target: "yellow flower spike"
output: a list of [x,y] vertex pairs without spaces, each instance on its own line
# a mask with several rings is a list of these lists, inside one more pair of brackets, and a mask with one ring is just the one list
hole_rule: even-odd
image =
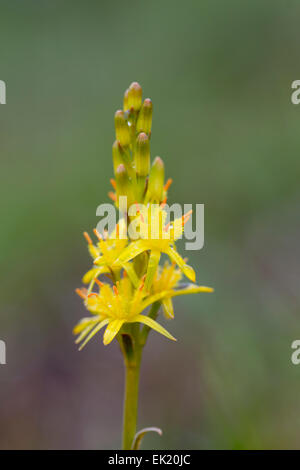
[[[78,322],[73,331],[76,336],[76,343],[82,348],[104,328],[103,342],[106,346],[116,338],[119,343],[124,359],[126,371],[126,387],[124,404],[123,449],[128,450],[139,446],[135,443],[136,429],[139,371],[143,348],[151,328],[171,340],[176,339],[156,321],[160,306],[168,319],[174,318],[173,297],[204,292],[213,292],[212,288],[191,283],[187,285],[181,283],[183,275],[195,282],[195,272],[177,252],[175,242],[183,235],[185,222],[190,218],[190,213],[167,223],[166,201],[172,179],[165,180],[164,164],[160,157],[155,158],[150,169],[150,142],[152,122],[152,101],[147,98],[142,103],[142,87],[134,81],[124,93],[123,110],[118,110],[114,116],[116,139],[112,148],[114,179],[110,180],[113,189],[108,194],[120,213],[126,214],[111,233],[94,231],[98,240],[95,244],[88,234],[84,233],[90,255],[93,259],[93,265],[82,279],[89,287],[75,290],[91,315]],[[166,254],[172,263],[159,264],[162,254]],[[136,202],[139,210],[135,213],[130,213],[129,208]],[[97,278],[101,275],[107,276],[110,280],[103,283]],[[132,224],[127,234],[127,223]],[[119,201],[120,196],[126,196],[127,205],[124,197]]]

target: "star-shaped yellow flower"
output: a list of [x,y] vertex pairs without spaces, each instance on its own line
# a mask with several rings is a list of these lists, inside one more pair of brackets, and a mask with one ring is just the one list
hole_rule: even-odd
[[155,274],[151,290],[152,294],[166,294],[161,299],[164,313],[167,318],[174,318],[174,312],[172,298],[175,296],[192,294],[204,292],[213,292],[212,288],[204,286],[199,286],[195,284],[190,284],[183,286],[179,285],[182,278],[182,271],[176,267],[175,263],[171,264],[167,262],[163,266],[159,266]]
[[192,267],[188,266],[176,250],[175,246],[175,242],[182,234],[184,229],[184,225],[189,218],[190,212],[170,223],[166,224],[167,213],[161,205],[154,204],[150,204],[146,207],[142,205],[138,218],[137,224],[139,227],[139,239],[130,243],[124,250],[117,261],[120,263],[126,263],[145,251],[150,251],[149,259],[145,284],[145,289],[149,291],[162,253],[167,254],[173,262],[177,264],[182,271],[191,281],[195,282],[195,272]]
[[80,347],[81,350],[99,330],[105,326],[106,328],[103,339],[105,345],[109,344],[119,332],[122,326],[126,323],[133,323],[138,322],[146,325],[172,340],[176,339],[154,320],[145,315],[141,314],[147,307],[164,296],[165,292],[148,296],[143,288],[145,283],[143,280],[138,289],[133,289],[130,279],[126,276],[117,283],[117,287],[104,284],[97,279],[94,280],[99,286],[99,293],[93,292],[88,295],[86,290],[78,289],[77,292],[84,300],[85,306],[93,315],[92,317],[84,318],[77,324],[73,330],[74,334],[79,334],[76,343],[83,342]]
[[96,266],[88,271],[83,278],[83,283],[90,283],[89,293],[93,287],[95,278],[102,274],[117,271],[119,275],[121,269],[124,268],[134,285],[138,287],[139,281],[131,264],[127,263],[118,263],[116,261],[127,245],[128,241],[126,230],[126,224],[122,218],[111,233],[110,235],[106,230],[101,236],[95,228],[94,232],[98,239],[97,245],[94,245],[90,237],[87,232],[83,232],[88,244],[88,248]]

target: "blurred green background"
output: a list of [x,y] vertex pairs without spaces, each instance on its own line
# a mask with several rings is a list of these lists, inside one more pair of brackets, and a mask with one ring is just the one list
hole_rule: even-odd
[[139,428],[155,424],[164,430],[163,436],[150,435],[144,440],[143,448],[227,449],[300,448],[300,366],[291,365],[291,342],[300,338],[299,312],[300,108],[291,104],[291,82],[300,78],[299,45],[299,1],[253,0],[249,1],[227,0],[127,2],[115,1],[1,0],[0,77],[7,84],[7,105],[0,107],[2,228],[1,233],[1,303],[0,336],[7,344],[7,366],[0,366],[0,449],[63,448],[119,448],[123,386],[123,366],[117,343],[104,348],[100,335],[79,354],[73,342],[72,327],[85,312],[80,300],[74,293],[90,263],[82,233],[97,225],[96,206],[108,201],[109,179],[112,175],[111,146],[114,138],[113,113],[121,106],[123,92],[133,80],[139,81],[154,104],[152,156],[160,155],[165,160],[167,176],[175,179],[170,192],[170,202],[205,203],[205,246],[201,251],[187,253],[201,283],[215,287],[215,294],[185,297],[176,299],[176,320],[166,326],[179,340],[176,345],[153,332],[145,351],[141,381]]

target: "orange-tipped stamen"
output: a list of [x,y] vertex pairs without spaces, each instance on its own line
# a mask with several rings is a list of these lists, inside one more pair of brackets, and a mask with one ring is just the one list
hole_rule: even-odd
[[116,226],[116,238],[119,239],[119,222]]
[[162,210],[165,206],[167,201],[167,197],[166,196],[160,205],[160,207]]
[[119,295],[119,292],[116,286],[114,284],[113,286],[113,290],[115,294],[115,295]]
[[98,232],[96,228],[94,228],[93,231],[96,236],[98,239],[98,240],[102,240],[103,239],[102,235]]
[[140,290],[138,291],[142,291],[144,287],[146,277],[146,273],[141,279],[141,281],[140,285],[138,289]]
[[78,288],[76,289],[75,290],[75,291],[77,294],[78,295],[83,299],[85,300],[86,299],[86,295],[82,289]]
[[115,202],[117,201],[117,197],[115,193],[111,191],[107,193],[109,194],[108,195],[111,200]]
[[173,181],[172,178],[169,178],[166,183],[164,187],[164,190],[167,191],[168,191],[168,190],[171,185]]
[[93,292],[89,294],[88,297],[88,298],[96,296],[97,298],[98,294]]
[[116,190],[116,181],[112,178],[111,177],[110,182],[111,184],[114,189]]
[[95,278],[94,280],[98,285],[99,287],[103,287],[104,285],[104,283],[99,280],[97,279],[99,278]]
[[144,218],[140,211],[140,209],[139,205],[137,201],[135,201],[135,203],[137,210],[137,215],[140,215],[142,221],[144,224]]
[[83,234],[85,238],[89,245],[92,245],[93,244],[92,240],[87,232],[83,232]]

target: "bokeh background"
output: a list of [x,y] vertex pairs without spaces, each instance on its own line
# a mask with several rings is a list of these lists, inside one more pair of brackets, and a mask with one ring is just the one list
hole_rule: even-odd
[[175,179],[170,192],[170,202],[205,203],[205,246],[201,251],[187,253],[201,283],[215,287],[215,294],[184,297],[176,299],[176,320],[166,325],[179,340],[175,345],[154,332],[145,350],[141,381],[139,428],[155,424],[163,429],[164,436],[148,435],[142,448],[231,449],[300,448],[300,368],[291,363],[291,342],[300,338],[299,300],[300,172],[300,107],[291,104],[291,82],[300,78],[299,45],[299,1],[253,0],[249,1],[229,0],[127,2],[115,1],[1,0],[0,77],[7,85],[7,105],[0,107],[1,137],[1,301],[0,338],[7,343],[7,365],[0,367],[0,449],[111,449],[120,447],[123,382],[123,366],[117,343],[104,348],[100,336],[79,353],[73,342],[72,327],[85,312],[80,300],[74,293],[90,263],[82,233],[97,225],[96,206],[108,201],[109,179],[112,175],[111,146],[114,138],[113,114],[121,105],[123,92],[133,80],[139,81],[154,104],[152,156],[160,155],[165,161],[167,175]]

